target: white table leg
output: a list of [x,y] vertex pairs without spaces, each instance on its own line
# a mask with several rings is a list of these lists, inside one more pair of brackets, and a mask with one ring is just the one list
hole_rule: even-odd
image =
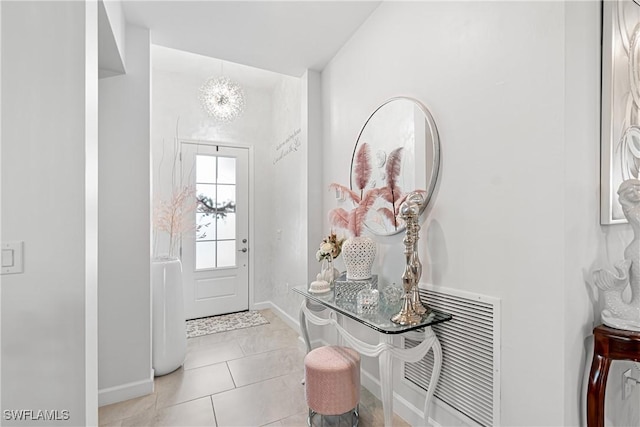
[[424,420],[426,426],[430,425],[429,420],[429,416],[430,404],[436,387],[439,379],[440,371],[442,363],[442,351],[441,346],[439,342],[436,338],[431,348],[433,352],[434,358],[434,364],[425,399],[424,410],[423,414]]
[[[344,318],[342,314],[336,312],[336,319],[337,323],[340,327],[344,329]],[[342,336],[339,332],[339,330],[336,330],[337,339],[336,341],[338,346],[343,346],[345,345],[344,340]]]
[[307,350],[308,354],[311,350],[310,340],[307,327],[306,315],[304,309],[307,303],[306,299],[304,299],[301,306],[299,314],[299,318],[301,333],[305,343]]
[[[393,354],[387,350],[383,350],[379,356],[379,369],[381,389],[381,401],[383,406],[384,422],[385,427],[392,427],[393,411]],[[391,335],[381,333],[379,336],[379,343],[384,344],[393,345],[393,336]]]

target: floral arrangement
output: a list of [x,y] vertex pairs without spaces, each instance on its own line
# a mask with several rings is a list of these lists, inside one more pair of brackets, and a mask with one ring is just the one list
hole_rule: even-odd
[[153,214],[153,226],[154,232],[167,232],[169,239],[169,244],[168,257],[172,258],[176,256],[176,249],[183,233],[192,231],[193,225],[186,218],[193,213],[197,207],[198,201],[195,194],[195,189],[189,186],[185,186],[180,189],[174,190],[170,198],[166,199],[156,199]]
[[342,245],[346,239],[341,238],[340,240],[335,233],[331,233],[330,235],[323,239],[320,245],[319,249],[316,253],[316,258],[319,262],[325,259],[334,259],[338,257],[341,253]]
[[334,226],[348,230],[355,237],[360,236],[366,218],[369,211],[374,205],[377,199],[381,197],[390,203],[391,208],[383,207],[377,209],[378,213],[387,218],[397,228],[396,216],[400,205],[406,196],[402,192],[396,182],[400,173],[402,147],[390,152],[387,162],[386,172],[387,180],[387,186],[380,188],[367,188],[372,172],[370,151],[368,143],[362,143],[354,159],[354,180],[356,191],[333,182],[329,188],[346,195],[353,203],[355,207],[350,211],[340,208],[335,208],[329,212],[329,221]]

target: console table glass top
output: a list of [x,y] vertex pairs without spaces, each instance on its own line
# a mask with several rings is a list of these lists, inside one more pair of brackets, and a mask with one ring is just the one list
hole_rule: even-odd
[[400,309],[400,303],[393,306],[387,306],[381,297],[377,311],[372,313],[358,314],[356,310],[356,306],[355,302],[341,301],[335,301],[335,294],[333,290],[323,294],[316,294],[308,292],[308,285],[293,287],[293,291],[312,301],[320,304],[369,327],[379,332],[387,334],[398,334],[444,322],[452,319],[451,315],[440,311],[429,308],[429,311],[423,316],[421,321],[415,325],[398,325],[390,320]]

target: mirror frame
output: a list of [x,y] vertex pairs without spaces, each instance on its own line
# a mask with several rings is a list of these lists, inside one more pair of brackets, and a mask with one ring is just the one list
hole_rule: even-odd
[[[412,102],[417,107],[421,110],[425,118],[427,134],[431,135],[433,158],[431,165],[431,173],[426,176],[426,193],[424,197],[424,203],[420,206],[419,217],[423,214],[432,200],[439,175],[440,167],[440,143],[439,134],[433,117],[429,109],[421,102],[414,98],[406,96],[396,96],[385,101],[372,112],[365,122],[360,131],[353,150],[350,168],[349,183],[349,188],[353,191],[353,176],[354,164],[356,155],[362,135],[365,130],[367,125],[372,119],[378,111],[393,101],[403,100]],[[380,236],[391,236],[402,232],[406,229],[404,225],[397,230],[387,233],[380,233],[373,230],[365,224],[365,226],[372,234]],[[430,151],[425,148],[425,155]],[[426,165],[429,157],[424,159]],[[415,190],[415,188],[408,191],[407,194]]]

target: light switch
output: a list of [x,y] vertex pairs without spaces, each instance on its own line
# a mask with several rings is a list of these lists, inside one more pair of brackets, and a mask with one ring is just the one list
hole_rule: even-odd
[[14,265],[14,253],[13,249],[2,249],[2,255],[1,266],[4,267],[13,267]]
[[1,264],[1,274],[10,274],[23,273],[23,241],[15,241],[13,242],[2,242],[1,247],[2,251]]

